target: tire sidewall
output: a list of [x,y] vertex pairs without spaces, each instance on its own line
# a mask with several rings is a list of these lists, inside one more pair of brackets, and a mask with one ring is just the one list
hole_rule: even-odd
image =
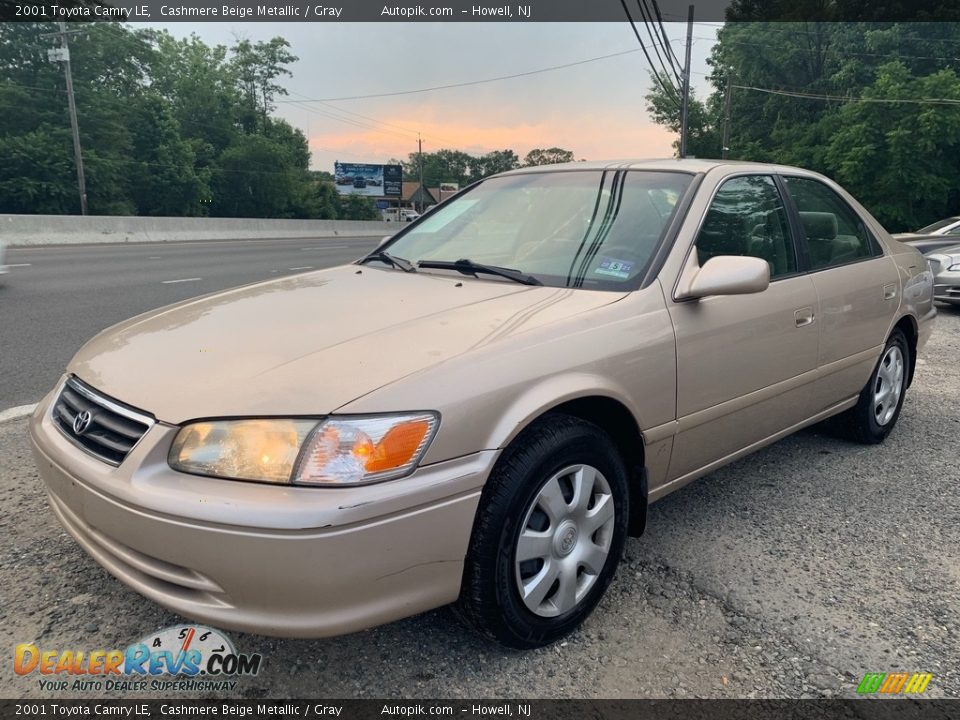
[[[905,335],[898,329],[893,332],[885,345],[880,357],[861,396],[861,420],[871,441],[880,442],[888,436],[898,421],[906,396],[907,385],[911,370],[911,359]],[[892,346],[898,346],[904,361],[904,368],[901,391],[896,409],[889,422],[884,425],[877,423],[874,412],[873,403],[873,397],[878,375],[883,359],[888,351]]]

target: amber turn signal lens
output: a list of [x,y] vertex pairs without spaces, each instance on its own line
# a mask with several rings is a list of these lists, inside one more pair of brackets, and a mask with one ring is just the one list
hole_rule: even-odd
[[367,471],[373,473],[404,466],[412,460],[425,440],[430,430],[430,423],[424,420],[414,420],[397,425],[391,428],[374,448],[372,453],[365,465]]

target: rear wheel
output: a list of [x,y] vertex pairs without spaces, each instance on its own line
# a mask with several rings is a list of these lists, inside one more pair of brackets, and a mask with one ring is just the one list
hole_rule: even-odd
[[466,561],[458,612],[476,630],[512,648],[534,648],[554,642],[578,627],[598,603],[615,572],[623,551],[629,514],[627,471],[614,444],[599,427],[572,417],[557,415],[546,417],[523,433],[503,453],[484,490]]
[[862,391],[856,406],[836,418],[833,425],[844,437],[867,444],[877,444],[883,441],[891,431],[898,420],[905,397],[907,382],[910,372],[910,352],[905,336],[899,329],[895,329],[888,340],[870,379]]

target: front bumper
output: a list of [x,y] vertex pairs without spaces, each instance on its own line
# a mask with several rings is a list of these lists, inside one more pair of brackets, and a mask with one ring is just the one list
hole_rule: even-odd
[[934,300],[955,304],[960,304],[960,272],[943,270],[934,276]]
[[51,506],[62,525],[97,562],[137,592],[184,616],[224,628],[277,636],[318,637],[349,633],[451,603],[459,594],[463,563],[482,486],[497,456],[494,450],[424,467],[406,479],[357,488],[299,488],[204,478],[176,472],[166,464],[166,453],[176,429],[158,422],[116,469],[82,452],[61,434],[50,418],[53,392],[38,407],[29,425],[35,459],[48,492]]

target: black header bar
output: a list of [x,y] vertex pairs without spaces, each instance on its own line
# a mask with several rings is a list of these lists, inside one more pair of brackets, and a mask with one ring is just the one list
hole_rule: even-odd
[[[69,21],[178,22],[529,22],[624,22],[626,17],[621,0],[522,0],[511,2],[492,0],[447,0],[439,2],[416,2],[392,0],[222,0],[47,0],[39,2],[28,0],[0,0],[0,20],[31,22]],[[777,0],[766,2],[746,2],[742,0],[694,0],[697,21],[889,21],[960,21],[960,4],[949,0],[895,0],[885,3],[808,3],[809,7]],[[684,22],[691,0],[659,0],[658,5],[665,22]]]

